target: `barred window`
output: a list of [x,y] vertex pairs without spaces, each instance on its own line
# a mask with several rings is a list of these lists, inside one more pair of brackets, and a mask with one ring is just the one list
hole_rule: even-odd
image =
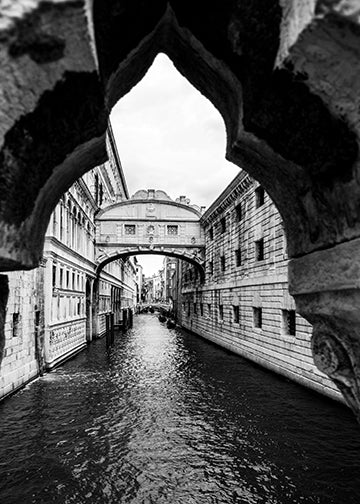
[[237,267],[241,265],[241,249],[236,249],[235,251],[235,255],[236,265]]
[[226,230],[226,219],[224,216],[222,219],[221,217],[220,223],[220,227],[221,233],[224,233]]
[[19,312],[14,312],[12,318],[12,335],[13,337],[17,337],[19,336],[20,322],[20,316]]
[[210,275],[213,275],[213,263],[211,260],[209,263],[209,271]]
[[235,209],[236,219],[237,222],[241,221],[242,217],[242,208],[240,202],[236,207]]
[[295,336],[296,334],[296,314],[295,310],[282,310],[283,318],[283,325],[284,333],[288,335],[292,335]]
[[125,235],[135,235],[136,230],[136,226],[134,225],[125,225]]
[[264,240],[262,237],[262,239],[255,241],[255,257],[256,261],[259,261],[264,259]]
[[262,308],[257,307],[253,307],[253,311],[254,327],[259,328],[263,327],[262,326]]
[[256,189],[255,190],[255,207],[258,208],[264,204],[265,198],[265,193],[264,189],[260,186]]
[[237,305],[233,305],[233,322],[235,323],[239,323],[239,306]]
[[167,234],[170,235],[178,235],[178,225],[168,225],[167,228]]
[[225,270],[225,265],[226,267],[225,260],[225,256],[221,256],[220,258],[221,270],[223,273]]

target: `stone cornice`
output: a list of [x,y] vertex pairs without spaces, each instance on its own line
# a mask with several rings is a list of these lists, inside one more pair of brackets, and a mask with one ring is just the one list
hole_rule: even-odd
[[254,180],[245,172],[241,171],[226,188],[220,195],[212,204],[206,211],[200,220],[201,224],[205,226],[211,223],[214,219],[225,211],[226,211],[230,204],[234,202],[238,198],[242,195],[254,184]]

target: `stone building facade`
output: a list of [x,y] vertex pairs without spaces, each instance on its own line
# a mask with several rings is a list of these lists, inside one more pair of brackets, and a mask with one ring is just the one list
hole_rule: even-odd
[[99,209],[128,198],[127,188],[111,131],[109,127],[107,146],[108,144],[109,161],[93,169],[78,180],[61,198],[51,216],[45,238],[43,257],[40,267],[31,271],[10,272],[8,276],[9,294],[6,312],[4,342],[0,367],[0,400],[46,370],[50,370],[82,349],[94,338],[104,335],[106,328],[106,313],[113,312],[115,324],[121,324],[123,308],[133,309],[136,302],[136,270],[133,258],[116,260],[106,265],[98,276],[96,270],[95,243],[95,214]]
[[337,399],[342,397],[331,381],[315,367],[312,358],[310,339],[312,328],[308,322],[295,312],[295,302],[288,292],[287,260],[286,239],[280,214],[263,188],[243,171],[237,176],[202,216],[201,221],[205,231],[205,249],[206,265],[205,282],[201,285],[195,268],[182,260],[180,268],[181,291],[177,305],[177,321],[185,328],[259,364],[320,392]]

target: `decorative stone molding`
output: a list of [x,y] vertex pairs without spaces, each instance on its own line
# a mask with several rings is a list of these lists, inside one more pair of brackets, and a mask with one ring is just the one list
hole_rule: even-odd
[[289,283],[290,293],[294,296],[298,312],[313,324],[312,349],[314,361],[318,369],[330,377],[340,390],[360,422],[360,274],[360,239],[341,244],[329,250],[315,252],[304,257],[291,260],[289,264]]

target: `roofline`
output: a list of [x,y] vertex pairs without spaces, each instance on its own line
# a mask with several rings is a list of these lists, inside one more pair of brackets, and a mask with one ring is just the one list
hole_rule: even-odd
[[[128,200],[120,202],[115,203],[104,208],[99,211],[96,217],[98,220],[106,212],[113,208],[118,207],[124,206],[135,205],[140,203],[145,204],[151,203],[158,204],[166,204],[182,208],[190,211],[197,216],[200,221],[202,215],[199,211],[195,209],[188,205],[180,203],[170,200],[148,199],[128,199]],[[145,220],[144,218],[140,220]],[[185,219],[180,219],[183,220]]]
[[[241,169],[240,171],[224,190],[220,194],[210,206],[204,213],[201,218],[201,223],[204,224],[211,218],[212,214],[218,214],[224,211],[221,207],[224,200],[230,196],[234,192],[238,193],[242,192],[248,188],[248,186],[252,184],[255,180],[245,171]],[[235,190],[238,189],[238,191]]]

